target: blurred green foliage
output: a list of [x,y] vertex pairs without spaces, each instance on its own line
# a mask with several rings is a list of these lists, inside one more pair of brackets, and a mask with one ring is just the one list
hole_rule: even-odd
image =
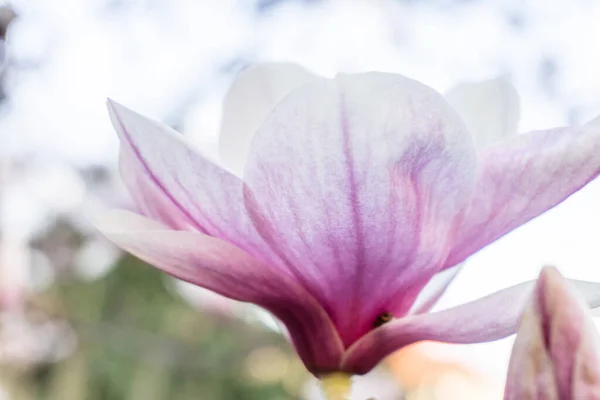
[[[67,272],[62,274],[59,283],[48,292],[33,301],[33,307],[52,318],[66,319],[76,332],[77,343],[72,353],[65,360],[26,368],[1,367],[4,377],[17,393],[16,400],[46,399],[51,400],[158,400],[165,399],[240,400],[279,400],[297,398],[297,390],[307,375],[283,337],[279,334],[225,315],[199,311],[182,301],[167,285],[164,274],[129,256],[125,256],[106,278],[90,283],[82,282]],[[282,376],[259,372],[265,363],[254,365],[248,361],[250,353],[265,350],[267,364],[282,365]],[[267,354],[279,355],[271,363]]]

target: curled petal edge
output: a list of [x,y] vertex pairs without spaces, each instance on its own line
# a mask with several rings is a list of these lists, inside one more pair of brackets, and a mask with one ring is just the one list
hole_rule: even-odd
[[[384,358],[396,350],[419,341],[428,340],[459,344],[478,343],[497,340],[516,333],[520,316],[532,289],[536,281],[528,281],[499,291],[477,300],[448,309],[432,313],[407,316],[386,324],[368,334],[352,345],[346,352],[342,361],[342,370],[350,373],[361,374],[367,373]],[[600,307],[600,283],[575,280],[570,280],[580,292],[587,303],[592,308]]]
[[114,210],[107,212],[95,221],[96,226],[104,236],[140,259],[177,278],[208,289],[235,300],[253,303],[266,309],[284,323],[299,355],[309,371],[316,375],[337,370],[343,351],[341,341],[327,313],[300,285],[274,268],[262,263],[242,250],[219,239],[196,232],[170,230],[160,223],[128,211]]

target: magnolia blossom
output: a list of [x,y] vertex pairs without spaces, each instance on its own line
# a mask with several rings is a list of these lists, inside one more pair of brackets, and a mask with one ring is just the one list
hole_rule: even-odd
[[[100,218],[96,226],[117,245],[173,276],[237,300],[254,303],[268,310],[284,324],[297,351],[307,368],[318,377],[336,371],[363,375],[394,350],[421,340],[467,343],[495,340],[513,334],[531,283],[520,284],[466,304],[433,313],[429,313],[466,257],[559,203],[596,177],[600,170],[600,128],[592,126],[567,127],[506,137],[513,123],[499,123],[518,114],[510,92],[495,95],[504,106],[486,126],[481,115],[462,116],[456,111],[474,97],[464,90],[453,95],[454,107],[433,89],[406,77],[386,73],[340,74],[334,79],[319,78],[296,66],[273,64],[250,69],[238,79],[226,97],[220,149],[222,163],[213,161],[176,132],[109,100],[110,115],[121,142],[121,174],[140,212],[112,211]],[[600,291],[594,283],[577,282],[592,307],[600,304]],[[487,130],[474,143],[468,128]],[[484,89],[492,92],[501,85],[497,82]]]
[[505,396],[505,400],[600,400],[600,339],[583,299],[561,275],[555,268],[547,267],[541,273],[533,294],[522,316],[510,363]]

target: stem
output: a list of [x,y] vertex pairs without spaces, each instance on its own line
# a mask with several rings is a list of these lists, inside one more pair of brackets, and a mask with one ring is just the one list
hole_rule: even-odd
[[325,394],[325,398],[328,400],[348,400],[350,394],[352,382],[351,381],[351,375],[344,373],[339,372],[326,375],[321,378],[323,390]]

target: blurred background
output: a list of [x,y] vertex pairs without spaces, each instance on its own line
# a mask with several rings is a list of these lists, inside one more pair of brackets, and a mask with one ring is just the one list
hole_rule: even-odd
[[[174,280],[121,253],[97,235],[89,221],[97,211],[126,205],[130,203],[116,173],[118,144],[103,104],[108,96],[146,115],[165,122],[201,145],[214,146],[219,131],[222,97],[237,74],[250,65],[265,61],[293,61],[323,76],[372,70],[402,73],[444,92],[461,83],[503,76],[514,84],[521,96],[520,131],[584,122],[600,114],[600,2],[587,0],[237,0],[16,0],[0,5],[0,400],[58,399],[62,400],[259,399],[322,399],[317,385],[307,374],[269,316],[253,307],[230,301]],[[600,181],[596,181],[564,203],[473,256],[439,305],[446,308],[536,276],[543,264],[557,265],[567,277],[600,281]],[[432,343],[417,344],[390,357],[378,370],[357,380],[353,399],[500,399],[512,338],[486,344],[455,346]]]

